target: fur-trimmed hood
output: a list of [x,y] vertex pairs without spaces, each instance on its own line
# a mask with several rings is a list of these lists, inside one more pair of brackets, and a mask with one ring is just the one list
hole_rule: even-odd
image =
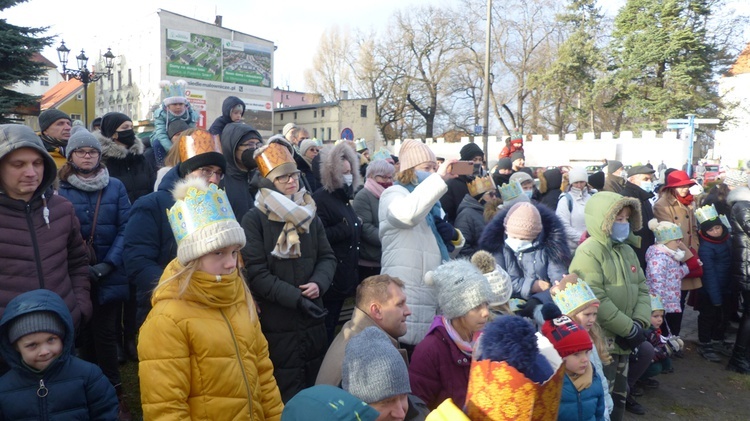
[[746,187],[739,187],[729,192],[727,198],[727,202],[730,206],[737,202],[742,201],[750,201],[750,188]]
[[631,234],[625,242],[640,247],[640,238],[634,235],[633,232],[640,230],[643,226],[640,201],[634,198],[621,196],[620,194],[605,191],[593,195],[586,204],[584,212],[587,231],[590,236],[605,244],[611,241],[612,228],[618,213],[626,206],[631,208],[630,224],[631,228]]
[[[566,266],[571,262],[571,254],[567,243],[565,227],[557,216],[555,212],[541,204],[532,202],[539,212],[541,217],[542,225],[542,231],[534,241],[534,248],[542,247],[544,254],[548,257],[549,261],[556,262]],[[479,240],[479,245],[480,249],[488,251],[494,255],[502,251],[505,244],[505,231],[504,220],[510,209],[504,206],[486,226]]]
[[102,148],[102,158],[123,159],[129,154],[140,155],[144,154],[145,147],[142,140],[140,140],[136,135],[134,143],[130,148],[128,148],[103,135],[97,130],[94,135],[100,143]]
[[355,192],[361,183],[359,171],[359,160],[355,151],[344,142],[342,142],[334,146],[327,146],[320,151],[320,178],[323,188],[329,192],[337,190],[344,186],[342,172],[343,160],[349,161],[353,178],[352,187]]

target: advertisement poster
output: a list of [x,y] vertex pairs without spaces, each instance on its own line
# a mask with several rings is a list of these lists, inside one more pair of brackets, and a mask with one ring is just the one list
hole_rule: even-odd
[[206,92],[204,91],[186,90],[185,94],[188,101],[193,109],[199,113],[199,119],[196,125],[197,128],[206,129],[207,125],[207,111]]
[[272,128],[273,118],[271,101],[267,101],[250,99],[241,99],[245,103],[246,109],[243,117],[243,121],[258,130],[265,130],[270,131]]
[[223,82],[266,87],[271,87],[271,51],[265,51],[261,46],[223,39],[222,41],[223,49]]
[[166,74],[172,76],[217,81],[221,81],[221,39],[177,30],[167,29],[167,53]]

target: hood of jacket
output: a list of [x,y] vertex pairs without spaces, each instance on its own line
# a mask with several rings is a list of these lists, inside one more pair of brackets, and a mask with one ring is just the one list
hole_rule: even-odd
[[727,198],[727,202],[730,206],[737,202],[742,201],[750,201],[750,188],[746,187],[739,187],[729,192]]
[[8,331],[11,321],[22,315],[32,312],[41,311],[50,311],[58,315],[66,327],[66,331],[63,340],[63,351],[50,368],[54,365],[58,365],[67,359],[70,355],[75,342],[72,316],[64,302],[56,293],[45,289],[39,289],[27,292],[23,301],[13,300],[6,309],[0,321],[0,355],[12,366],[18,368],[23,367],[21,355],[8,340]]
[[232,109],[237,105],[242,105],[243,107],[242,115],[244,115],[245,109],[245,104],[242,100],[235,96],[229,96],[223,101],[222,108],[222,115],[227,118],[231,119],[230,114]]
[[361,183],[359,171],[359,160],[355,151],[344,142],[340,142],[337,146],[323,148],[319,154],[320,158],[320,180],[324,189],[330,193],[345,186],[342,178],[343,168],[343,160],[349,161],[351,168],[351,173],[353,177],[352,188],[355,192]]
[[[534,241],[535,247],[540,244],[543,244],[543,252],[550,261],[559,262],[567,266],[571,260],[571,254],[568,245],[565,228],[555,212],[544,205],[532,202],[539,212],[541,217],[542,225],[542,230],[539,235]],[[479,241],[480,248],[494,254],[498,253],[502,251],[505,243],[505,233],[504,220],[510,209],[504,206],[487,225],[481,235]]]
[[15,150],[23,148],[30,148],[39,152],[44,162],[44,169],[41,182],[32,197],[31,201],[39,197],[47,191],[54,182],[57,176],[57,169],[55,161],[47,151],[41,139],[30,129],[22,125],[10,124],[0,126],[0,160]]
[[643,225],[640,202],[638,199],[623,196],[619,194],[605,191],[593,195],[586,205],[584,210],[586,227],[589,235],[598,241],[605,244],[610,244],[612,241],[611,237],[613,225],[619,212],[625,207],[631,207],[631,212],[630,220],[631,233],[625,243],[631,244],[637,247],[640,247],[640,238],[632,233],[641,229]]
[[466,194],[460,203],[457,209],[457,214],[460,214],[462,210],[467,209],[475,209],[481,212],[484,212],[484,206],[476,199],[469,194]]
[[169,192],[171,198],[171,192],[174,188],[175,184],[182,178],[179,175],[179,166],[176,166],[169,169],[167,173],[163,176],[159,185],[157,191],[164,191]]
[[549,191],[553,190],[560,189],[562,182],[562,174],[560,170],[556,168],[548,170],[543,172],[542,176],[546,184],[546,190],[544,191]]
[[262,140],[260,133],[251,126],[243,123],[230,123],[225,126],[222,132],[220,139],[223,155],[225,156],[227,163],[227,175],[242,174],[244,176],[247,172],[247,170],[241,170],[237,165],[235,158],[235,152],[242,138],[249,133],[254,132],[258,138]]
[[131,147],[128,148],[123,145],[116,142],[112,139],[104,136],[97,130],[94,135],[100,143],[102,148],[102,158],[124,159],[128,154],[141,155],[144,153],[145,147],[142,140],[137,137],[136,135],[134,143]]

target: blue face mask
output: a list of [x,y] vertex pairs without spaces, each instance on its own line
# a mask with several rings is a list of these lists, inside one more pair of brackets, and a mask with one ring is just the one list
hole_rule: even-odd
[[640,184],[640,188],[649,193],[654,191],[654,187],[652,182],[650,181],[644,181]]
[[531,190],[524,190],[524,194],[530,199],[532,198],[533,193],[533,189]]
[[628,237],[630,232],[630,226],[629,222],[614,222],[612,228],[612,232],[611,237],[615,242],[621,242],[625,241]]

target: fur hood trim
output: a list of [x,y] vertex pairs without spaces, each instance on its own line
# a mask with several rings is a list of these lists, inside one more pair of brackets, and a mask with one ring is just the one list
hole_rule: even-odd
[[102,156],[106,158],[123,159],[129,154],[137,155],[141,155],[144,153],[145,147],[142,140],[136,136],[134,144],[129,148],[117,143],[112,139],[104,136],[97,130],[94,135],[100,143],[102,148]]
[[612,228],[617,216],[624,207],[631,207],[630,225],[633,232],[641,230],[643,226],[640,203],[638,199],[627,197],[622,197],[622,198],[612,203],[610,207],[605,212],[601,228],[602,232],[608,237],[612,234]]
[[329,192],[337,190],[344,186],[342,174],[343,160],[349,161],[351,167],[351,172],[353,176],[352,188],[354,192],[361,183],[359,168],[359,160],[355,151],[343,141],[337,145],[324,147],[320,153],[320,177],[323,188]]
[[732,205],[737,202],[742,201],[750,201],[750,188],[744,187],[739,187],[729,192],[727,199],[727,204]]
[[[545,206],[538,203],[533,203],[539,212],[541,217],[542,225],[542,230],[538,237],[538,243],[543,245],[543,251],[549,260],[555,262],[559,263],[567,267],[571,260],[571,255],[566,238],[566,234],[564,226],[554,211]],[[500,253],[503,249],[504,245],[505,233],[504,220],[510,209],[503,207],[487,225],[480,236],[479,243],[480,249],[488,251],[493,254]]]

